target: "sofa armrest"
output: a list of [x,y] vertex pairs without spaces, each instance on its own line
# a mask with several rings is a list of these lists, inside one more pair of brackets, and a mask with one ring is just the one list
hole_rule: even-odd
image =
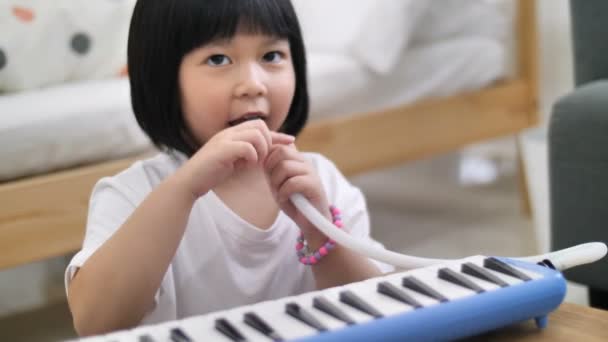
[[[608,241],[608,81],[604,80],[590,83],[577,89],[554,104],[549,130],[549,158],[552,246],[553,250],[565,248],[580,243],[594,241]],[[576,268],[565,273],[568,279],[600,289],[608,290],[608,257],[594,264]]]
[[608,12],[608,1],[602,0],[570,0],[570,6],[571,12],[572,38],[575,67],[574,73],[576,85],[580,85],[597,80],[608,79],[608,59],[605,52],[608,50],[608,39],[605,38],[608,34],[608,27],[605,23],[605,17]]

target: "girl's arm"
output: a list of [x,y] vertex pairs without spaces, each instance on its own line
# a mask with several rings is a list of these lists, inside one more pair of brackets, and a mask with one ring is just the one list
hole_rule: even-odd
[[[378,267],[366,258],[346,248],[336,245],[336,247],[316,264],[311,266],[315,279],[317,289],[322,289],[359,281],[382,275],[383,274]],[[308,234],[307,241],[310,245],[311,249],[317,250],[324,244],[327,239],[324,235],[317,231],[317,234]],[[311,226],[306,229],[317,230]]]
[[69,286],[68,301],[73,317],[75,329],[80,336],[104,333],[137,325],[148,311],[152,309],[154,296],[182,238],[195,198],[182,180],[186,179],[178,172],[163,182],[154,190],[148,196],[126,221],[85,263],[75,275]]
[[155,294],[174,256],[187,225],[188,218],[195,200],[232,174],[235,167],[250,167],[265,159],[271,144],[288,144],[293,142],[293,137],[269,131],[265,123],[259,119],[226,129],[216,134],[176,172],[164,180],[137,208],[125,222],[84,264],[76,274],[69,285],[68,300],[78,335],[87,335],[104,333],[119,329],[132,327],[140,323],[146,313],[153,308]]
[[[311,249],[316,250],[326,242],[327,238],[310,223],[293,205],[290,201],[290,196],[295,193],[300,193],[306,197],[314,207],[330,219],[329,205],[320,180],[314,168],[292,144],[291,146],[273,146],[265,164],[271,189],[282,210],[291,217],[301,230]],[[311,266],[315,277],[316,287],[321,289],[358,281],[381,275],[380,269],[366,258],[347,249],[337,245],[333,250],[316,264]]]

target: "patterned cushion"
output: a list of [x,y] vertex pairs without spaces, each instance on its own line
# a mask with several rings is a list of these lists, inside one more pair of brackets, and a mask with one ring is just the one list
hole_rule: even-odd
[[353,57],[360,63],[376,73],[383,74],[390,72],[397,63],[408,43],[413,29],[418,19],[424,12],[427,6],[427,0],[291,0],[299,17],[307,49],[313,53],[334,54]]
[[10,92],[42,87],[63,82],[114,77],[125,74],[127,37],[130,20],[135,0],[97,0],[93,1],[71,0],[3,0],[0,4],[0,67],[0,92]]

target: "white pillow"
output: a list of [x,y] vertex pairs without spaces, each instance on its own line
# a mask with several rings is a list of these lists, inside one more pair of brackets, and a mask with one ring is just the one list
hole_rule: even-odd
[[415,0],[292,0],[300,21],[307,49],[314,53],[324,53],[339,54],[354,57],[364,65],[375,72],[380,73],[387,73],[395,66],[402,52],[407,45],[414,25],[419,17],[426,7],[426,1]]
[[471,37],[476,36],[489,38],[501,42],[508,42],[512,35],[512,29],[514,22],[515,2],[508,0],[424,0],[428,4],[428,8],[412,34],[410,45],[424,45],[457,37]]
[[71,0],[5,0],[0,3],[0,67],[0,92],[19,91],[69,81],[117,76],[125,70],[128,29],[135,0],[97,0],[93,1]]

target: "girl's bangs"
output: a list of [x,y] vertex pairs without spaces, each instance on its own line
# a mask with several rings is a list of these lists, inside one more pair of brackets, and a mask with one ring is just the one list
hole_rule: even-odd
[[192,0],[175,2],[184,5],[175,12],[174,20],[181,21],[180,27],[177,31],[176,41],[178,42],[180,50],[186,53],[195,48],[216,40],[232,39],[237,32],[256,34],[262,34],[282,38],[288,38],[290,34],[289,24],[290,20],[287,0],[276,0],[272,1],[264,0]]

